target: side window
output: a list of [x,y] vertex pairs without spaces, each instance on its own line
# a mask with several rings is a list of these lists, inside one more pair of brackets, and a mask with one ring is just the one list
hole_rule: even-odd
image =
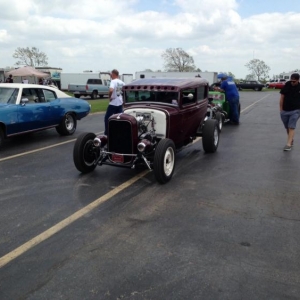
[[206,91],[205,86],[201,86],[197,88],[197,102],[199,102],[205,99],[206,97]]
[[55,92],[49,90],[43,89],[44,101],[41,102],[49,102],[53,101],[57,98]]
[[196,103],[197,99],[196,97],[197,93],[196,94],[196,89],[185,89],[187,90],[182,90],[182,105],[187,105],[191,104]]
[[35,90],[35,89],[28,88],[24,88],[22,92],[22,98],[27,98],[28,100],[28,104],[37,103],[39,102],[39,99],[37,94]]

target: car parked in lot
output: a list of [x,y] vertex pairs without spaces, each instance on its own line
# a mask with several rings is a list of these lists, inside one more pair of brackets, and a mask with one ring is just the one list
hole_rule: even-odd
[[70,135],[74,133],[77,125],[77,121],[88,115],[90,111],[90,104],[84,100],[73,98],[66,94],[56,88],[41,85],[31,84],[16,84],[2,83],[0,86],[0,148],[5,138],[27,133],[51,128],[55,127],[57,131],[60,135]]
[[265,86],[265,85],[258,81],[252,80],[247,80],[242,82],[236,83],[236,85],[239,91],[243,90],[244,89],[252,89],[256,91],[262,91],[262,90]]
[[285,83],[285,80],[284,82],[278,81],[280,82],[273,82],[269,84],[268,88],[273,89],[280,89],[284,87]]
[[[268,88],[274,88],[274,85],[275,87],[278,82],[280,87],[281,86],[285,84],[287,80],[285,79],[273,79],[271,80],[266,83],[266,87]],[[271,84],[271,87],[270,86]]]
[[198,136],[202,136],[202,144],[205,152],[212,153],[218,149],[220,131],[217,120],[207,118],[208,93],[209,87],[208,82],[203,78],[178,79],[172,78],[156,79],[142,79],[131,82],[123,87],[124,113],[114,115],[109,118],[108,125],[108,135],[97,135],[93,133],[84,133],[79,136],[74,146],[73,155],[74,164],[80,172],[85,173],[93,171],[97,166],[106,165],[131,168],[142,165],[153,171],[158,183],[165,183],[170,180],[174,172],[176,160],[176,150],[192,142]]

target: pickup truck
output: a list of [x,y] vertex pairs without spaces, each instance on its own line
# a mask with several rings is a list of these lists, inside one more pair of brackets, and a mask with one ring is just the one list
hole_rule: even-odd
[[262,91],[262,89],[266,86],[258,81],[254,81],[252,80],[250,81],[245,81],[237,83],[236,84],[237,87],[239,91],[243,90],[244,89],[252,89],[256,91]]
[[96,99],[99,95],[101,98],[105,95],[108,95],[109,90],[110,80],[102,79],[88,79],[86,84],[69,84],[68,87],[68,91],[74,94],[74,97],[78,98],[81,96],[90,96],[92,100],[93,99]]

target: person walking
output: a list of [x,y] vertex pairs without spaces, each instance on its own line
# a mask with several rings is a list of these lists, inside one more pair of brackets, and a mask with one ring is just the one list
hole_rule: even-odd
[[230,116],[229,114],[230,123],[234,125],[238,125],[240,124],[239,119],[239,94],[238,90],[234,81],[228,79],[228,78],[225,74],[221,79],[221,83],[220,87],[215,87],[214,89],[218,91],[226,93],[225,94],[227,102],[228,101],[230,109]]
[[108,106],[107,109],[104,120],[105,124],[105,129],[104,134],[107,135],[108,131],[108,118],[114,114],[122,113],[123,111],[123,106],[122,87],[126,84],[121,80],[119,78],[119,74],[118,70],[114,69],[113,69],[110,75],[112,80],[111,80],[110,84],[108,97],[109,101],[110,101]]
[[295,130],[297,122],[300,116],[300,91],[299,74],[294,72],[291,76],[291,80],[286,83],[280,92],[280,115],[288,136],[286,145],[283,150],[286,151],[290,151],[293,145],[294,139]]

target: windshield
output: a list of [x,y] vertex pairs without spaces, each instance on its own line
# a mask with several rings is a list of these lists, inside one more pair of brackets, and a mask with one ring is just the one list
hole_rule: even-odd
[[125,101],[126,103],[139,102],[152,102],[165,103],[172,104],[176,105],[178,103],[179,93],[177,92],[169,92],[149,91],[126,91],[125,94]]
[[15,104],[16,102],[17,97],[19,89],[15,88],[5,88],[1,87],[0,90],[0,103],[7,104]]

